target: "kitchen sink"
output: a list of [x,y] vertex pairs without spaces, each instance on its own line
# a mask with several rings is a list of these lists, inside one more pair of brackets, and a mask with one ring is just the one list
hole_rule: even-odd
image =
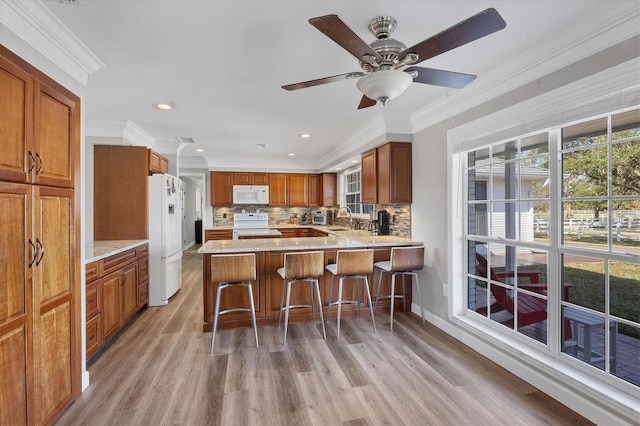
[[347,228],[336,227],[332,228],[328,228],[329,231],[346,231],[350,230]]

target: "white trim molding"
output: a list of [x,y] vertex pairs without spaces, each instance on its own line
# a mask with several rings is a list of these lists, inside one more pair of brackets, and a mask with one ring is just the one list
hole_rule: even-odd
[[8,29],[29,44],[38,52],[62,69],[83,85],[87,85],[89,76],[105,66],[103,62],[86,47],[41,1],[7,0],[0,0],[0,24]]

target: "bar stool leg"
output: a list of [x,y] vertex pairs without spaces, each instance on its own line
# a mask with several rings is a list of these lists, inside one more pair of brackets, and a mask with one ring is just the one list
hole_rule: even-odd
[[214,322],[213,326],[212,337],[211,348],[210,353],[213,353],[214,349],[214,345],[217,328],[218,323],[218,319],[220,308],[220,301],[222,286],[223,282],[218,284],[216,302],[214,313]]
[[394,298],[395,294],[395,283],[397,274],[396,273],[392,273],[391,288],[390,299],[391,303],[390,308],[390,330],[393,331],[393,319],[395,304]]
[[286,300],[286,304],[284,308],[285,310],[284,336],[284,340],[283,342],[285,346],[286,344],[287,335],[288,329],[288,323],[290,307],[290,297],[292,281],[289,281],[287,285]]
[[402,279],[402,287],[403,309],[403,313],[406,313],[406,294],[405,277],[405,273],[401,273]]
[[258,338],[257,325],[255,311],[254,302],[253,298],[252,285],[249,281],[248,285],[250,300],[250,304],[253,323],[255,339],[256,341],[256,345],[257,349],[259,347]]
[[367,276],[364,276],[365,286],[366,293],[370,310],[371,317],[374,331],[376,334],[376,330],[375,321],[373,308],[368,280]]
[[358,314],[358,318],[361,318],[361,308],[360,293],[358,281],[359,277],[358,276],[354,276],[353,278],[355,283],[355,287],[357,304]]
[[380,296],[380,292],[382,279],[384,272],[381,268],[380,270],[378,284],[377,291],[375,308],[377,309]]
[[329,297],[327,311],[326,318],[327,322],[330,318],[330,312],[332,300],[332,291],[334,283],[334,279],[335,277],[333,274],[331,277],[331,282],[329,292]]
[[340,335],[340,331],[341,311],[342,299],[343,283],[344,277],[340,277],[339,282],[338,295],[338,299],[337,330],[337,339],[339,339]]
[[284,306],[285,288],[286,284],[284,279],[282,282],[281,299],[281,301],[279,313],[278,322],[278,327],[280,327],[281,321],[282,311]]
[[308,282],[309,286],[310,296],[312,315],[314,325],[315,325],[316,319],[315,307],[314,300],[314,294],[313,287],[314,281],[310,279],[305,280]]
[[[318,300],[318,305],[321,323],[322,324],[323,334],[324,339],[326,340],[326,333],[325,324],[323,316],[323,311],[321,302],[321,296],[319,287],[319,283],[318,279],[315,279],[314,281],[316,292],[316,293]],[[315,318],[314,320],[314,325],[315,323]]]

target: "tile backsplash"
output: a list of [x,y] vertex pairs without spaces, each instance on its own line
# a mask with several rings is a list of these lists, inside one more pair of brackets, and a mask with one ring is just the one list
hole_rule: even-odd
[[[257,211],[269,213],[269,225],[274,226],[280,224],[287,224],[291,223],[300,224],[306,212],[307,224],[311,224],[312,211],[321,209],[328,211],[328,223],[346,226],[350,225],[347,217],[341,217],[336,221],[332,221],[337,208],[288,207],[267,207],[259,205],[244,205],[235,207],[217,207],[213,208],[213,226],[233,226],[233,213],[250,212],[255,212]],[[378,210],[387,210],[390,217],[390,234],[396,236],[410,238],[411,234],[411,224],[410,205],[376,205]],[[353,221],[354,228],[368,230],[369,219],[364,219],[354,218]]]

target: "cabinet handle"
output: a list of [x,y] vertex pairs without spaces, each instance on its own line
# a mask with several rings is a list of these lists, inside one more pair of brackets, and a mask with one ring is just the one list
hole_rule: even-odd
[[45,250],[42,244],[38,238],[37,237],[36,241],[39,246],[40,250],[40,256],[36,263],[36,266],[40,266],[39,265],[43,259],[45,252]]
[[38,167],[36,171],[36,174],[38,174],[41,172],[43,165],[43,161],[41,157],[40,157],[38,153],[35,154],[35,155],[38,161]]
[[30,165],[28,171],[28,173],[31,173],[33,170],[35,166],[36,160],[32,152],[29,149],[28,154],[28,155],[30,159]]
[[37,251],[36,247],[33,243],[31,239],[29,239],[29,243],[32,249],[33,257],[28,266],[30,269],[36,260],[37,256]]

